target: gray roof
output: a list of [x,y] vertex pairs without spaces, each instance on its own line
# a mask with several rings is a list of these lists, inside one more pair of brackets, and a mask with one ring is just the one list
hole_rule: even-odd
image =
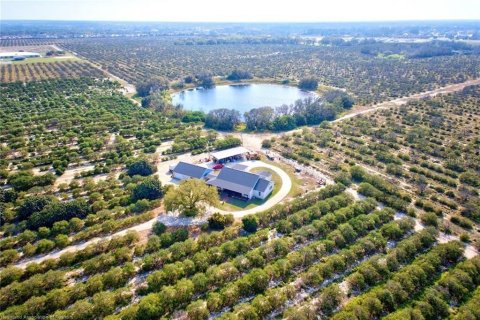
[[194,178],[202,178],[205,174],[206,172],[210,171],[208,168],[201,166],[189,163],[183,162],[179,162],[175,167],[173,170],[174,173],[178,173],[184,175]]
[[211,156],[218,160],[219,160],[247,153],[249,152],[246,148],[239,146],[240,147],[236,147],[211,153]]
[[264,170],[257,172],[256,173],[263,178],[267,179],[267,180],[271,179],[272,175],[272,173],[268,171]]
[[263,178],[260,178],[257,183],[254,189],[260,192],[264,192],[268,189],[267,188],[271,181],[267,180]]
[[248,166],[237,163],[234,164],[228,167],[238,170],[245,171],[248,167]]
[[256,174],[230,168],[224,167],[220,172],[218,176],[212,180],[208,181],[208,184],[228,190],[236,192],[243,194],[249,194],[255,187],[257,183],[260,178],[260,176]]

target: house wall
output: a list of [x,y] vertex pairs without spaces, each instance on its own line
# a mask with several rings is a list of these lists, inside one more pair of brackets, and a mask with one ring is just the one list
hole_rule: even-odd
[[190,177],[179,173],[173,172],[173,176],[175,179],[182,180],[190,178]]
[[263,200],[270,195],[273,190],[273,182],[270,182],[269,186],[268,186],[266,191],[264,192],[260,192],[256,190],[254,192],[253,196],[255,196],[255,197]]
[[243,194],[243,196],[249,198],[247,199],[251,199],[254,195],[254,191],[253,190],[248,194]]

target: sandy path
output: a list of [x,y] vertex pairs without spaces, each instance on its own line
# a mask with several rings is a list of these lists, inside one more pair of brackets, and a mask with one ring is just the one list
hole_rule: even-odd
[[54,184],[55,188],[56,187],[63,183],[69,184],[72,180],[74,180],[76,174],[79,173],[86,171],[93,170],[95,166],[92,164],[88,164],[86,165],[78,166],[78,167],[65,170],[65,171],[61,176],[57,178]]
[[[461,83],[449,85],[432,90],[408,96],[387,101],[377,104],[369,106],[356,106],[346,114],[332,121],[332,123],[340,122],[356,116],[379,110],[403,105],[411,101],[433,96],[460,91],[464,89],[465,87],[473,85],[480,85],[480,78],[466,81]],[[221,133],[224,134],[231,134],[242,140],[244,147],[257,151],[261,150],[261,144],[263,140],[281,135],[278,133]],[[280,133],[283,134],[290,134],[303,131],[303,127],[289,131]]]
[[[133,95],[136,94],[136,90],[135,85],[131,84],[125,80],[117,76],[116,76],[107,70],[102,68],[101,66],[89,60],[85,57],[80,55],[77,52],[69,51],[77,57],[81,57],[82,59],[86,61],[95,68],[103,72],[107,75],[110,80],[119,82],[123,88],[123,93],[127,96]],[[138,101],[129,97],[129,99],[137,105],[141,105],[142,104]],[[55,45],[53,46],[58,50],[65,50]]]
[[386,109],[392,107],[404,105],[410,101],[422,99],[422,98],[433,97],[437,95],[455,92],[463,90],[465,87],[473,85],[480,85],[480,78],[466,81],[461,83],[449,85],[432,90],[415,94],[405,97],[395,99],[370,106],[355,107],[352,111],[345,115],[331,122],[333,123],[340,122],[353,117],[381,109]]
[[111,235],[106,236],[102,237],[96,237],[84,242],[72,245],[69,246],[61,250],[59,250],[40,256],[32,257],[34,258],[25,259],[14,265],[20,268],[25,268],[28,264],[33,262],[38,263],[48,259],[55,259],[59,258],[63,254],[69,252],[73,252],[84,249],[88,246],[96,243],[103,240],[109,240],[113,237],[121,236],[125,235],[129,231],[135,231],[139,232],[152,229],[153,224],[157,219],[157,217],[146,222],[140,224],[117,232]]

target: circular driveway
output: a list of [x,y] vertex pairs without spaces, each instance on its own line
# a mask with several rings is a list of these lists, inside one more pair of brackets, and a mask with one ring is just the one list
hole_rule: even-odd
[[227,211],[214,208],[211,208],[212,212],[218,212],[224,214],[233,214],[235,218],[240,218],[246,215],[253,214],[259,212],[264,211],[272,207],[278,203],[286,197],[290,191],[292,186],[292,182],[290,178],[286,172],[280,168],[276,166],[257,160],[251,161],[241,162],[242,165],[248,166],[247,171],[257,167],[262,167],[270,169],[279,175],[281,179],[282,183],[280,190],[275,194],[269,198],[266,202],[261,205],[257,206],[253,208],[239,211]]

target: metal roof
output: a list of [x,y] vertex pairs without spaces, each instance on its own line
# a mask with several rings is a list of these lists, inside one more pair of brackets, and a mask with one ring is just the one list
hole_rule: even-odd
[[264,170],[260,171],[255,173],[257,174],[263,178],[267,179],[267,180],[272,178],[272,173],[268,171]]
[[35,52],[28,52],[20,51],[18,52],[0,52],[0,58],[19,57],[40,56],[40,54]]
[[218,176],[212,180],[208,181],[208,184],[228,190],[236,192],[243,194],[249,194],[255,187],[260,177],[259,175],[247,172],[226,167],[224,167],[220,172]]
[[207,172],[211,170],[207,168],[206,167],[189,163],[183,162],[179,162],[175,167],[173,170],[174,173],[178,173],[184,175],[194,178],[202,178],[205,174]]
[[239,155],[244,154],[249,152],[250,151],[245,148],[240,146],[238,147],[232,148],[211,153],[211,156],[218,160],[224,159],[230,157]]
[[263,178],[260,178],[257,183],[254,189],[260,192],[265,192],[271,181]]
[[226,166],[237,170],[245,171],[248,167],[247,165],[244,165],[236,163],[237,164],[230,165],[229,167],[228,163]]

